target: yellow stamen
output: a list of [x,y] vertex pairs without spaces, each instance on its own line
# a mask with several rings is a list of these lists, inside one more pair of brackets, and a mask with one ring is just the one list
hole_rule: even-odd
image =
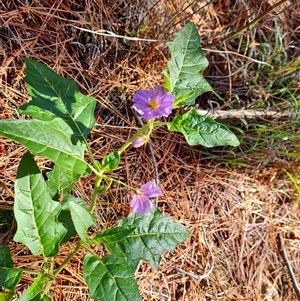
[[156,109],[158,107],[158,103],[157,103],[156,99],[153,99],[148,102],[149,107],[153,108],[151,109]]

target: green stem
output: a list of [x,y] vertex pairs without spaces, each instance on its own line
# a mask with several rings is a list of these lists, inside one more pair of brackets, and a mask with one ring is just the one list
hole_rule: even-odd
[[47,282],[43,289],[43,294],[41,295],[46,295],[48,292],[52,284],[52,283],[58,275],[66,265],[72,258],[75,254],[80,248],[82,243],[78,242],[75,248],[67,257],[52,275],[54,264],[54,257],[53,259],[50,263],[49,269],[47,272],[48,275],[51,276],[51,280]]
[[98,189],[100,185],[103,178],[103,176],[104,175],[100,174],[98,176],[97,174],[94,185],[94,189],[92,198],[90,207],[89,211],[90,211],[92,215],[94,211],[96,206],[97,199],[98,193]]
[[100,258],[99,257],[93,250],[92,250],[87,246],[83,244],[82,243],[82,248],[86,250],[88,252],[96,257]]
[[150,129],[152,125],[148,122],[139,130],[127,141],[126,142],[118,151],[119,155],[120,154],[126,150],[132,143],[144,133]]
[[48,292],[52,284],[52,281],[48,281],[44,287],[43,290],[43,294],[41,295],[47,295]]
[[130,189],[131,190],[136,191],[136,189],[129,185],[119,180],[112,178],[113,177],[103,175],[103,179],[106,179],[116,183],[124,186],[125,187]]
[[35,270],[37,271],[27,269],[19,268],[14,268],[14,270],[18,270],[28,274],[32,274],[37,275],[43,272],[43,270]]
[[73,250],[66,258],[62,263],[56,270],[53,274],[53,276],[55,279],[58,275],[63,269],[76,253],[80,248],[81,246],[81,242],[79,241]]
[[94,167],[97,168],[97,164],[95,163],[96,161],[88,144],[86,140],[85,141],[85,145],[86,145],[89,156]]
[[166,122],[156,121],[153,123],[153,127],[157,127],[164,126],[170,124],[170,122]]

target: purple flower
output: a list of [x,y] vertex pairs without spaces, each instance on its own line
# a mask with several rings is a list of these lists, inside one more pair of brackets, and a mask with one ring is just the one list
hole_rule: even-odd
[[133,108],[139,113],[141,117],[147,119],[145,120],[150,120],[159,117],[168,117],[172,110],[174,102],[174,96],[166,91],[167,90],[160,86],[159,86],[153,90],[141,90],[137,92],[133,95],[133,104],[134,102]]
[[147,213],[151,210],[152,206],[152,202],[148,198],[155,197],[162,195],[161,189],[157,186],[154,180],[152,180],[141,186],[139,193],[134,195],[130,204],[131,207],[133,212],[137,212],[141,215],[143,215]]
[[143,136],[141,137],[140,137],[133,141],[132,146],[136,148],[138,148],[145,144],[147,142],[147,138]]

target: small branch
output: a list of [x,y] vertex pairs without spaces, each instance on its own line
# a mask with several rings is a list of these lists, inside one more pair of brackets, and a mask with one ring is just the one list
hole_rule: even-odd
[[203,110],[197,109],[198,113],[203,116],[207,116],[216,119],[237,119],[241,118],[250,119],[260,118],[273,119],[294,119],[295,117],[295,113],[288,111],[279,112],[277,111],[268,111],[270,110],[265,111],[247,110],[233,110],[227,111],[219,110],[215,111],[207,110]]
[[290,276],[292,283],[294,289],[297,296],[298,300],[300,300],[300,289],[299,284],[296,278],[292,267],[290,263],[285,249],[284,242],[281,237],[279,233],[277,237],[278,238],[279,246],[279,250],[285,264],[287,268],[289,276]]
[[80,248],[81,247],[81,243],[80,240],[72,251],[65,259],[61,264],[56,270],[53,274],[53,276],[55,279],[58,275],[63,269],[67,264],[70,261]]
[[99,187],[101,183],[102,179],[102,176],[97,175],[96,178],[94,185],[94,189],[91,203],[89,210],[91,213],[92,215],[94,211],[96,206],[98,194]]
[[153,42],[157,42],[159,40],[153,39],[147,39],[135,37],[130,37],[116,34],[113,32],[106,30],[97,30],[95,31],[83,28],[78,27],[73,25],[74,28],[87,32],[98,35],[100,35],[115,38],[119,38],[128,40],[139,41]]

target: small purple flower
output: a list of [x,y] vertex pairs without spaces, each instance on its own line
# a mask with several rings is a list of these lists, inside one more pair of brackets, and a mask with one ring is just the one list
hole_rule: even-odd
[[146,137],[142,136],[143,137],[140,137],[133,141],[132,146],[136,148],[138,148],[145,144],[147,141]]
[[139,113],[141,117],[147,119],[145,120],[150,120],[159,117],[168,117],[172,110],[174,102],[174,96],[167,91],[167,90],[160,86],[159,86],[152,90],[141,90],[137,92],[133,95],[133,104],[134,102],[133,108]]
[[151,210],[152,206],[152,204],[149,198],[156,197],[162,195],[161,189],[157,186],[154,180],[150,180],[152,181],[149,181],[140,188],[139,194],[134,195],[130,204],[131,207],[133,212],[137,212],[141,215],[143,215],[147,213]]

